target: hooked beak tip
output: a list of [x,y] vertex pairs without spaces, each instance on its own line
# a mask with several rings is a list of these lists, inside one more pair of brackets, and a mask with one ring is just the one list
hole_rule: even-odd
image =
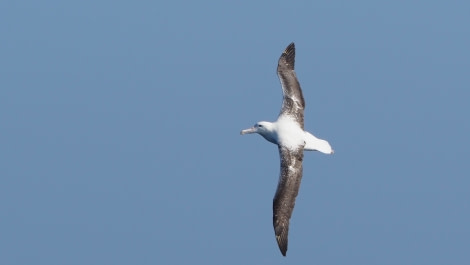
[[255,132],[255,128],[254,127],[252,128],[246,129],[241,131],[240,133],[241,135],[253,133]]

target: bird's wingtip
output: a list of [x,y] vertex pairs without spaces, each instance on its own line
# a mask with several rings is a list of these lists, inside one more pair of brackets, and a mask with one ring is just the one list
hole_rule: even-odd
[[287,242],[283,241],[286,239],[284,239],[280,236],[276,236],[276,237],[280,251],[283,256],[286,256],[287,250]]

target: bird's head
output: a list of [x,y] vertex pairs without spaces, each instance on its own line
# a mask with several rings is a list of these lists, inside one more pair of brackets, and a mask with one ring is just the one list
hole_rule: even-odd
[[261,121],[256,123],[253,127],[243,130],[239,133],[242,135],[247,134],[257,133],[264,137],[267,140],[273,143],[276,143],[275,135],[274,131],[274,127],[273,123],[264,121]]

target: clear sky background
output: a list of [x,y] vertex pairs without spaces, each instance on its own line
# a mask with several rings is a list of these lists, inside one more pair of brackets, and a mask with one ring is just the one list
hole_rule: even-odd
[[[404,265],[470,264],[470,106],[470,3],[466,1],[54,1],[7,1],[0,1],[0,264],[66,265],[71,264],[313,264]],[[309,151],[304,158],[304,177],[291,222],[287,258],[280,255],[272,227],[272,200],[278,180],[279,162],[277,148],[257,135],[239,136],[239,132],[260,120],[276,120],[281,105],[281,88],[275,71],[279,55],[292,40],[297,44],[296,70],[306,98],[305,128],[330,142],[337,153],[331,156]]]

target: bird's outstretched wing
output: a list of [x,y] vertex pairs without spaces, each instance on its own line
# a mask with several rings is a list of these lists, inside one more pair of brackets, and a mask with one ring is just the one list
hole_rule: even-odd
[[281,109],[280,116],[287,115],[293,117],[304,129],[304,113],[305,103],[300,85],[297,78],[294,70],[295,60],[295,44],[291,43],[284,51],[281,56],[278,62],[277,73],[281,83],[283,92],[283,101]]
[[279,182],[273,201],[273,224],[276,238],[282,255],[286,256],[288,241],[289,222],[295,205],[295,200],[298,194],[302,177],[303,146],[299,146],[295,151],[279,145],[279,151],[281,163]]

